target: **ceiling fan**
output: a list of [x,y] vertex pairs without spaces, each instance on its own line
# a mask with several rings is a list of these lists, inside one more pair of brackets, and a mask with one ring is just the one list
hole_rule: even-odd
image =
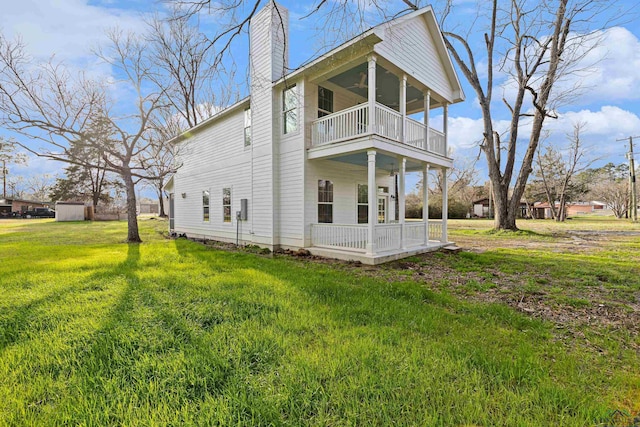
[[346,88],[349,89],[355,89],[353,88],[362,89],[368,89],[368,86],[366,82],[367,78],[367,73],[361,72],[360,73],[360,80],[349,87]]

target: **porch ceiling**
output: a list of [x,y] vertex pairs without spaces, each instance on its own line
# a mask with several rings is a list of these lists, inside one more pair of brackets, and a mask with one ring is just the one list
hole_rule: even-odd
[[[400,161],[397,157],[384,153],[378,152],[376,156],[376,170],[384,170],[390,174],[398,172],[400,167]],[[368,164],[368,157],[366,152],[357,152],[335,157],[332,157],[330,160],[336,161],[366,168]],[[407,159],[406,166],[406,172],[421,171],[423,167],[420,162],[409,159]]]
[[[400,81],[397,75],[381,66],[380,64],[376,64],[376,92],[377,102],[381,103],[399,112],[399,101]],[[366,99],[368,96],[368,64],[365,62],[332,77],[327,81],[344,88]],[[407,83],[407,112],[410,113],[423,110],[423,95],[421,90]]]

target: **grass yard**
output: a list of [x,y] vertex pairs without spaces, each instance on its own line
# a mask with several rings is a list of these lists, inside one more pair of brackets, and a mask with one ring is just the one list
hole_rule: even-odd
[[638,327],[640,284],[640,227],[626,223],[597,221],[601,234],[579,233],[591,229],[587,219],[567,224],[522,222],[530,231],[513,234],[487,233],[487,221],[452,222],[451,238],[469,249],[456,254],[431,253],[375,268],[351,264],[219,250],[182,239],[165,239],[166,221],[141,220],[142,244],[125,244],[126,223],[58,223],[46,220],[0,220],[0,425],[340,425],[627,426],[640,425],[640,366]]

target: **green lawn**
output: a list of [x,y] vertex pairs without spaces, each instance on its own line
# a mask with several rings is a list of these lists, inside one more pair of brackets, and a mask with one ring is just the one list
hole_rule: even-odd
[[[534,425],[633,425],[633,416],[640,411],[640,362],[637,336],[630,330],[587,325],[570,334],[554,322],[535,318],[500,301],[493,303],[468,299],[444,286],[441,269],[478,274],[493,268],[526,286],[536,269],[568,269],[572,275],[585,260],[590,272],[606,270],[625,299],[638,296],[638,256],[631,262],[619,258],[640,249],[640,239],[630,239],[621,253],[606,247],[607,256],[561,252],[545,258],[542,253],[532,256],[503,249],[479,253],[465,252],[455,255],[425,255],[414,260],[424,274],[419,281],[398,267],[358,268],[342,263],[319,263],[299,259],[219,251],[183,239],[171,240],[162,236],[167,223],[157,220],[140,221],[143,244],[125,244],[126,223],[57,223],[46,220],[0,220],[0,425],[363,425]],[[477,228],[451,232],[480,239],[555,239],[544,232],[495,237]],[[571,297],[571,277],[557,285],[559,296]],[[484,292],[486,281],[478,280],[475,292]]]

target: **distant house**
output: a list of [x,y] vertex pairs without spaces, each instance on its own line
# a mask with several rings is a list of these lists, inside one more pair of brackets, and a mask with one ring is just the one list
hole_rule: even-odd
[[[489,199],[490,198],[484,198],[473,201],[473,213],[474,217],[483,218],[490,218],[493,214],[493,208],[492,204]],[[524,201],[520,203],[520,208],[518,212],[518,218],[527,218],[527,205]]]
[[568,203],[566,207],[568,216],[573,216],[577,215],[586,214],[598,213],[603,212],[606,208],[606,204],[601,202],[595,201],[589,201],[587,202],[577,202],[569,204]]
[[[602,214],[607,212],[605,203],[594,201],[588,202],[576,202],[565,204],[565,216],[568,217],[587,214],[597,213]],[[549,219],[553,218],[551,210],[551,205],[547,202],[536,202],[532,209],[532,216],[536,219]],[[559,208],[559,202],[555,202],[555,207],[557,211]]]
[[[272,249],[306,249],[314,254],[375,264],[447,245],[447,219],[429,220],[425,203],[422,221],[405,222],[405,179],[407,172],[416,171],[426,180],[431,170],[452,168],[452,160],[448,155],[447,128],[448,106],[463,101],[464,95],[431,7],[427,7],[377,26],[293,71],[288,72],[288,11],[271,0],[251,21],[249,50],[251,86],[250,96],[190,129],[173,141],[181,166],[164,188],[169,194],[169,223],[171,232],[190,237],[254,244]],[[443,132],[432,128],[435,114],[443,117]],[[443,206],[448,206],[446,190],[442,196]],[[421,122],[410,118],[414,113],[421,117]]]
[[9,217],[14,214],[18,214],[38,208],[45,208],[50,206],[50,202],[45,202],[12,198],[5,199],[0,199],[0,217]]

